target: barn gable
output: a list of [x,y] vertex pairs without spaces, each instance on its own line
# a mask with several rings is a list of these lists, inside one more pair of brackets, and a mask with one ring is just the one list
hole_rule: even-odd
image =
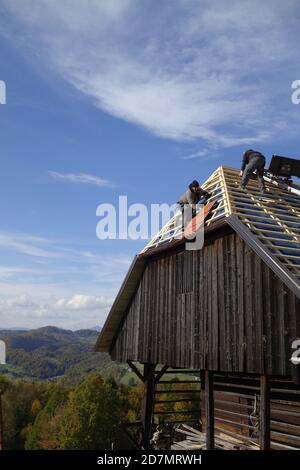
[[[267,278],[273,277],[280,285],[280,291],[287,292],[295,310],[300,294],[300,250],[299,246],[300,230],[300,196],[292,192],[290,187],[278,187],[271,178],[267,178],[267,194],[262,198],[258,190],[256,180],[251,180],[246,191],[242,191],[239,187],[240,180],[237,169],[219,167],[203,185],[212,195],[210,202],[212,206],[205,220],[205,241],[210,244],[210,240],[229,230],[237,234],[234,240],[239,240],[238,245],[244,243],[244,250],[248,249],[263,272],[268,272]],[[112,352],[119,335],[123,335],[122,326],[126,324],[126,316],[134,306],[141,289],[141,279],[147,276],[152,260],[156,256],[165,256],[175,249],[174,242],[174,235],[178,229],[178,224],[175,217],[157,234],[135,259],[119,292],[97,341],[96,350]],[[176,263],[176,284],[182,295],[186,295],[189,302],[188,289],[191,282],[190,278],[181,285],[178,279],[179,269]],[[159,302],[159,293],[163,287],[159,279],[157,290],[153,291],[151,301]],[[196,270],[193,274],[193,279],[201,267],[196,265]],[[211,275],[216,277],[219,273],[213,269]],[[198,260],[199,253],[194,253],[194,260]],[[180,243],[176,243],[176,250],[180,250]],[[149,310],[147,322],[152,318]],[[235,270],[244,269],[237,265]],[[229,253],[234,246],[228,246]],[[286,297],[281,301],[286,304]],[[183,258],[188,258],[187,252]],[[247,282],[254,282],[249,278]],[[211,291],[212,299],[215,295]],[[220,279],[217,285],[221,286]]]
[[236,233],[232,232],[214,239],[201,250],[172,252],[167,256],[155,258],[148,262],[123,324],[117,336],[111,352],[112,359],[125,363],[129,360],[157,364],[166,364],[174,368],[191,368],[197,370],[206,369],[225,372],[239,372],[255,374],[292,375],[291,351],[291,342],[300,335],[300,323],[299,318],[300,302],[294,294],[262,260]]

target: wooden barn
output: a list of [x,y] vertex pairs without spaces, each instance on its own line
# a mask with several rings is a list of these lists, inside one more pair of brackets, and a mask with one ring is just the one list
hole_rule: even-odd
[[[300,337],[300,191],[296,184],[279,177],[274,171],[265,175],[267,191],[264,197],[259,194],[256,178],[251,179],[246,191],[241,190],[239,172],[234,168],[219,167],[202,186],[212,195],[199,220],[204,224],[204,247],[199,250],[187,250],[185,238],[174,237],[178,227],[175,216],[133,261],[97,341],[96,350],[108,352],[113,360],[129,364],[144,384],[144,398],[142,406],[142,448],[149,448],[156,422],[168,422],[168,410],[160,411],[160,397],[171,377],[178,375],[179,391],[167,387],[169,394],[163,403],[191,401],[191,392],[195,401],[199,401],[198,436],[205,438],[205,448],[212,449],[229,442],[240,442],[240,448],[283,449],[300,449],[300,404],[299,365],[290,358],[297,355],[295,340]],[[192,431],[193,421],[187,408],[186,420],[182,419],[182,406],[179,421],[173,420],[174,425],[186,421],[185,431],[193,441],[191,448],[198,445]],[[279,161],[273,158],[273,167]],[[172,448],[182,448],[179,443]],[[188,392],[188,400],[183,393]]]

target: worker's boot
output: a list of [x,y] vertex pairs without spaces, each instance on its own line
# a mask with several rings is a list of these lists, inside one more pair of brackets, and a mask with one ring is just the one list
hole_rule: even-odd
[[263,185],[259,185],[259,190],[262,195],[265,195],[266,193],[266,187]]

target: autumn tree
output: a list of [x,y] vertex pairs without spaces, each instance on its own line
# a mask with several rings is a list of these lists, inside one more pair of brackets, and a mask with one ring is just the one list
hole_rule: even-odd
[[68,398],[68,390],[56,385],[52,390],[44,407],[43,408],[39,400],[35,399],[31,408],[31,413],[35,415],[35,420],[33,424],[28,427],[25,445],[25,449],[30,450],[55,450],[60,448],[60,437],[61,425],[65,410],[66,403]]
[[62,422],[61,433],[61,449],[81,449],[85,450],[98,449],[111,449],[113,444],[117,448],[120,438],[120,432],[119,425],[122,418],[127,411],[127,401],[123,394],[116,388],[111,383],[107,383],[99,376],[92,374],[70,394],[69,399]]
[[4,446],[3,441],[4,432],[3,427],[3,418],[2,401],[2,397],[8,388],[9,384],[7,380],[2,376],[0,376],[0,450],[3,450]]

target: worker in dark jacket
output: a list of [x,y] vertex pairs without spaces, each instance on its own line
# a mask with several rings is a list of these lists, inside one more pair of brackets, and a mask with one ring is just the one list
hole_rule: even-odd
[[242,163],[240,175],[242,177],[241,186],[240,184],[241,189],[245,189],[248,183],[251,174],[256,171],[260,191],[263,193],[265,192],[265,188],[263,176],[264,174],[264,169],[266,161],[265,157],[260,152],[250,149],[245,151],[242,158]]
[[178,205],[182,208],[180,209],[184,209],[184,206],[188,204],[192,207],[192,211],[193,217],[196,213],[196,205],[199,204],[206,204],[208,199],[211,195],[211,194],[201,188],[197,180],[194,180],[189,186],[187,191],[182,195],[178,202]]

